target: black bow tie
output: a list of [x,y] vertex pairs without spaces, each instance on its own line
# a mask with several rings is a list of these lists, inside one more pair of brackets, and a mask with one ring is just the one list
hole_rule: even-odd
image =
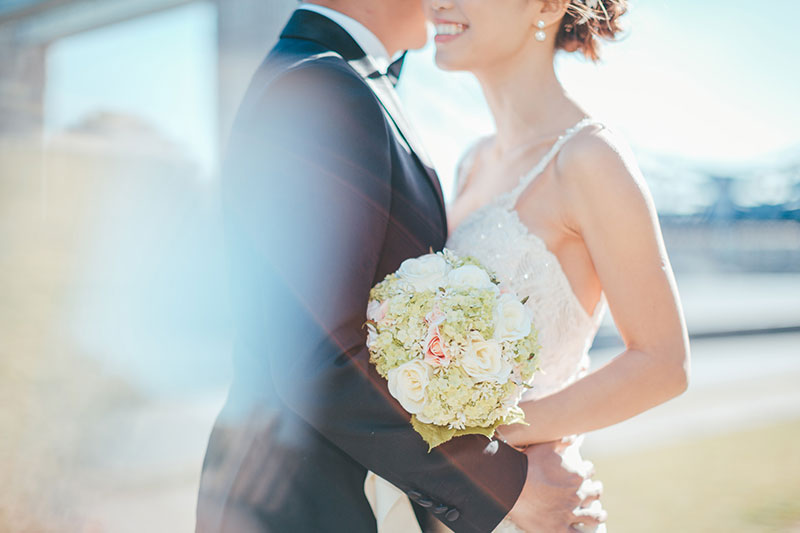
[[397,86],[406,55],[408,51],[404,51],[402,55],[398,59],[391,63],[385,72],[376,71],[369,75],[368,77],[372,79],[385,76],[390,80],[393,86]]

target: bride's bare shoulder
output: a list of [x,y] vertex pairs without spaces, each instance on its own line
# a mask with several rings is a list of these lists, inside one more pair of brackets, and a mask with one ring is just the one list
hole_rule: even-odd
[[632,203],[652,203],[651,195],[631,149],[628,143],[620,135],[606,127],[599,125],[590,125],[579,132],[563,146],[556,160],[555,170],[559,180],[570,199],[580,204],[584,201],[594,204],[603,204],[609,208],[619,208]]

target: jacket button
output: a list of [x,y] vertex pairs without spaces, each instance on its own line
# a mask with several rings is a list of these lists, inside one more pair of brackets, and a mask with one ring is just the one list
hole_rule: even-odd
[[448,507],[444,505],[439,505],[441,506],[438,506],[433,509],[433,513],[438,515],[446,513],[449,509]]
[[409,498],[415,501],[419,500],[423,496],[420,492],[412,490],[407,493],[407,494]]
[[451,509],[446,513],[445,517],[448,521],[452,522],[458,519],[460,515],[459,511],[456,509]]
[[433,506],[433,502],[431,500],[423,498],[421,498],[417,500],[416,501],[417,504],[424,508],[429,508]]

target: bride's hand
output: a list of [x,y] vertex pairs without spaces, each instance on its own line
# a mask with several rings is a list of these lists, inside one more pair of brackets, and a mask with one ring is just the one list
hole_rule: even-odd
[[584,476],[584,480],[577,492],[577,494],[581,501],[580,505],[573,510],[574,520],[572,524],[572,528],[582,533],[594,533],[599,525],[607,520],[607,512],[603,509],[600,499],[602,495],[603,487],[602,482],[591,479],[594,474],[594,466],[589,463],[589,468],[578,473]]
[[518,500],[509,514],[509,519],[524,531],[548,533],[559,531],[574,531],[590,532],[606,520],[606,512],[601,508],[599,500],[603,485],[592,481],[585,475],[593,475],[591,469],[584,472],[579,472],[566,462],[558,451],[565,444],[558,442],[548,442],[530,446],[524,452],[528,457],[528,471],[525,484]]
[[598,527],[607,520],[607,513],[603,508],[598,496],[588,504],[588,500],[584,500],[580,506],[573,511],[574,518],[571,527],[575,530],[582,533],[590,533],[595,532]]

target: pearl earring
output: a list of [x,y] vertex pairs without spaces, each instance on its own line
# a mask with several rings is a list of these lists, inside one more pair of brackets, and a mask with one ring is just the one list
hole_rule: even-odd
[[545,41],[546,37],[546,33],[542,30],[545,26],[545,22],[541,20],[539,20],[536,26],[540,29],[534,35],[537,41],[541,41],[539,42]]

